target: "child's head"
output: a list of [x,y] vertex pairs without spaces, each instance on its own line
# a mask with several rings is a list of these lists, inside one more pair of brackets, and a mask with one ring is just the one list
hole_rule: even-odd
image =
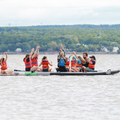
[[42,61],[46,60],[47,58],[45,55],[42,59]]
[[88,57],[88,53],[86,52],[83,53],[83,58],[84,58]]
[[64,52],[61,52],[60,55],[61,58],[64,58]]
[[25,58],[28,58],[29,56],[29,54],[26,54]]
[[68,56],[67,58],[66,56],[66,60],[69,60]]
[[22,60],[25,61],[25,59],[29,57],[29,54],[26,54],[25,58]]
[[72,61],[75,61],[75,59],[76,58],[72,57]]
[[91,56],[91,58],[90,56],[91,60],[96,60],[95,56]]
[[77,58],[81,60],[83,58],[81,56],[77,56],[79,57]]
[[33,57],[33,54],[35,59],[37,57],[37,53],[36,55],[33,51],[32,55]]
[[6,60],[3,58],[1,58],[1,62],[4,62]]

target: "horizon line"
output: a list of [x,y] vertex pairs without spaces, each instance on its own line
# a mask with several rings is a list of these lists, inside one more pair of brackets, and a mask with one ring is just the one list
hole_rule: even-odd
[[120,25],[120,23],[112,24],[94,24],[88,23],[90,24],[45,24],[31,25],[12,25],[14,26],[10,25],[6,25],[4,26],[0,25],[0,27],[26,27],[39,26],[68,26],[81,25],[94,25],[94,26],[107,25],[111,26],[114,25]]

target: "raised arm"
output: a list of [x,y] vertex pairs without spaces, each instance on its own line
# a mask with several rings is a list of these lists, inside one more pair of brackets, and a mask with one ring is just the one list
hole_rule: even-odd
[[32,59],[32,55],[34,51],[34,49],[33,47],[29,55],[29,58]]
[[85,64],[85,59],[80,56],[80,60],[84,63],[82,64]]
[[62,43],[59,51],[59,55],[57,56],[60,56],[60,53],[63,52],[64,52],[64,57],[65,55],[65,49],[64,51],[63,46]]
[[3,54],[1,59],[3,59],[4,58],[4,54],[6,53]]
[[63,49],[62,43],[61,45],[61,49]]
[[6,62],[8,57],[6,51],[4,54],[6,55],[6,58],[5,60]]
[[72,56],[74,55],[70,55],[69,57],[69,61],[71,57]]
[[88,59],[87,57],[86,62],[90,63],[89,57]]
[[75,54],[76,59],[78,59],[78,56],[77,56],[75,51],[73,51],[74,56]]
[[77,64],[77,60],[75,56],[73,56],[75,60],[75,64]]
[[33,57],[32,55],[32,60],[35,56],[36,54],[38,58],[39,54],[39,50],[40,46],[37,46],[36,51],[35,50]]
[[[85,63],[85,59],[80,56],[79,56],[81,61],[84,63]],[[75,51],[73,51],[73,53],[77,59],[79,59],[78,56],[77,56]]]
[[37,46],[36,53],[38,58],[39,54],[39,50],[40,46]]
[[77,57],[76,52],[73,51],[74,56],[73,56],[75,60],[75,64],[77,64],[78,55]]
[[[4,56],[5,54],[6,56],[5,61],[6,63],[8,56],[7,58],[7,53],[5,51],[1,59],[2,60],[3,60]],[[1,62],[2,62],[3,61],[1,61]]]

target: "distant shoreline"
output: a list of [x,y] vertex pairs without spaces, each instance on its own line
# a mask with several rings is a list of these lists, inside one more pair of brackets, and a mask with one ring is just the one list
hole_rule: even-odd
[[[7,52],[8,55],[24,55],[30,53],[28,52]],[[116,52],[88,52],[88,54],[119,54]],[[39,52],[40,55],[56,55],[60,52]],[[72,54],[72,52],[64,52],[67,54]],[[78,54],[82,54],[84,52],[75,52]],[[5,52],[0,52],[0,56],[1,55]]]

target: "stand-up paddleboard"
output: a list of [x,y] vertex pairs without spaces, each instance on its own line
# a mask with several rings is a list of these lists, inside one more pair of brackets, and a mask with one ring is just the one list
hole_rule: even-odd
[[112,70],[103,71],[89,72],[26,72],[23,70],[16,70],[11,74],[0,74],[0,76],[37,76],[44,75],[42,76],[46,75],[44,76],[51,75],[64,75],[69,76],[78,75],[76,76],[85,75],[110,75],[115,74],[120,72],[120,70],[116,70],[110,71]]

